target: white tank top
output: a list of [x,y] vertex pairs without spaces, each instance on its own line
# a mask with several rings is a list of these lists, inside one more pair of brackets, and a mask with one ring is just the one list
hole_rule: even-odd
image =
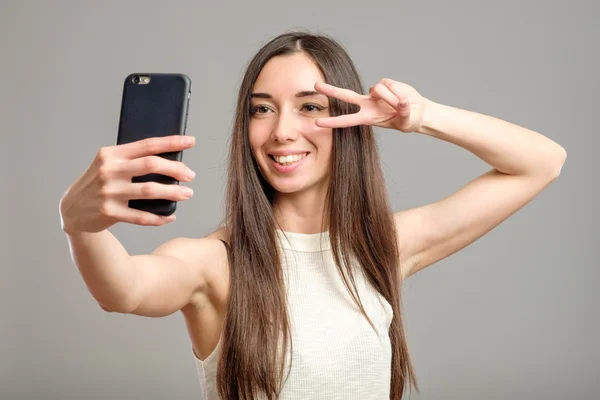
[[[280,396],[280,400],[313,399],[325,400],[376,399],[389,399],[391,376],[391,346],[388,334],[393,314],[391,306],[367,281],[359,269],[355,267],[355,278],[361,301],[367,313],[377,328],[378,334],[371,327],[351,298],[335,265],[331,250],[328,232],[312,234],[291,233],[277,230],[277,236],[282,255],[282,265],[287,291],[293,348],[292,364]],[[216,374],[221,341],[213,352],[202,362],[193,353],[200,381],[202,400],[218,400],[216,385]],[[286,366],[284,380],[288,371]],[[286,363],[289,367],[289,355]]]

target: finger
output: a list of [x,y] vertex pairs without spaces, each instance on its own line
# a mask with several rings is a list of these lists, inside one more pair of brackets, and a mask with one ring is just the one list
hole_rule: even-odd
[[124,183],[123,186],[119,187],[119,197],[126,200],[143,199],[162,199],[174,201],[183,201],[192,197],[194,191],[190,188],[185,186],[173,184],[163,184],[156,182],[141,182],[139,183]]
[[356,126],[365,124],[364,118],[359,111],[359,113],[349,114],[333,117],[319,118],[315,120],[315,124],[320,127],[325,128],[342,128]]
[[382,80],[382,84],[396,96],[398,100],[394,106],[398,111],[400,115],[408,115],[410,112],[410,102],[408,98],[402,90],[401,85],[392,80],[386,79]]
[[117,154],[124,158],[133,159],[145,156],[184,150],[193,146],[195,142],[195,138],[191,136],[179,135],[171,135],[169,136],[148,138],[125,144],[115,146]]
[[182,162],[170,160],[159,156],[147,156],[128,161],[120,165],[121,171],[129,177],[142,176],[151,173],[156,173],[172,177],[179,181],[190,182],[196,174]]
[[379,98],[383,100],[395,109],[399,101],[398,97],[393,93],[391,92],[389,88],[379,83],[370,88],[370,92],[373,97]]
[[315,83],[315,90],[329,97],[333,97],[346,102],[358,105],[365,96],[363,96],[351,90],[347,89],[339,88],[335,86],[320,81]]
[[111,214],[111,216],[119,221],[138,225],[149,226],[161,226],[174,221],[175,221],[176,217],[174,213],[169,216],[161,216],[152,213],[131,208],[126,204],[115,207]]

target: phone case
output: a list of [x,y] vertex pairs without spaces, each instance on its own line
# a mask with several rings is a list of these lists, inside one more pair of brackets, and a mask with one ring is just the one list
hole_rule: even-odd
[[[189,77],[183,74],[169,73],[134,73],[126,77],[124,84],[117,140],[117,144],[129,143],[152,137],[161,137],[177,134],[184,135],[187,125],[188,108],[191,95],[191,81]],[[129,207],[165,216],[174,214],[178,202],[164,199],[134,199],[129,201]],[[133,178],[131,182],[140,182],[153,181],[163,184],[180,184],[174,177],[154,173]],[[158,154],[157,155],[170,160],[181,161],[183,156],[183,151]],[[149,82],[141,82],[140,77],[149,77]]]

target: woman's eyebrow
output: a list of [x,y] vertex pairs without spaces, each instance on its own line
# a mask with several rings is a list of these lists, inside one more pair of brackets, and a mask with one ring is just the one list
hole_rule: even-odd
[[302,91],[296,94],[295,97],[300,97],[317,96],[325,96],[325,95],[319,92],[312,90],[308,91]]
[[[299,98],[303,97],[314,96],[326,96],[321,93],[316,91],[310,90],[306,91],[303,91],[296,93],[295,97]],[[256,92],[258,93],[253,93],[251,94],[251,98],[256,98],[271,99],[274,97],[270,94],[268,93]]]

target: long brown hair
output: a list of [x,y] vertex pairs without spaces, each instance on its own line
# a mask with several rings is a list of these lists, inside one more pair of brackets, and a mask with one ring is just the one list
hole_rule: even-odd
[[[248,133],[250,110],[250,96],[255,82],[264,65],[273,57],[303,52],[313,58],[328,83],[363,94],[362,83],[353,63],[341,45],[329,37],[302,32],[291,32],[280,35],[264,45],[249,63],[239,91],[236,114],[230,145],[226,194],[226,224],[230,233],[230,297],[224,326],[222,348],[217,375],[218,392],[223,399],[255,399],[259,393],[269,399],[277,398],[284,383],[286,349],[292,345],[283,275],[276,240],[277,225],[273,209],[274,189],[264,178],[250,148]],[[350,265],[352,256],[360,264],[369,282],[391,305],[394,313],[389,332],[392,354],[390,399],[400,399],[408,383],[418,390],[408,351],[401,315],[399,271],[399,252],[391,208],[389,204],[374,133],[369,125],[334,130],[329,184],[322,227],[329,230],[333,256],[347,289],[364,316],[374,328],[359,299]],[[357,106],[330,98],[331,116],[357,112]]]

